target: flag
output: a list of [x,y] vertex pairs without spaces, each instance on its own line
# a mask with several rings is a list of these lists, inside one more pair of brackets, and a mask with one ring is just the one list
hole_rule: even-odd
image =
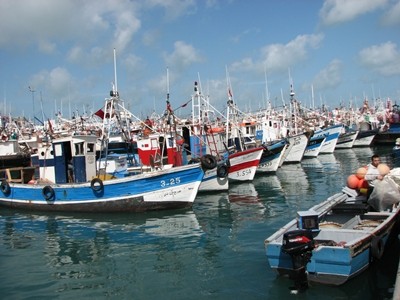
[[98,110],[98,111],[94,113],[94,114],[102,119],[104,119],[104,111],[101,109]]

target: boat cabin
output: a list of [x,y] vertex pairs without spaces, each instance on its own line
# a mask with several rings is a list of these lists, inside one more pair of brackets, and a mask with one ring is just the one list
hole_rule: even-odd
[[83,135],[81,136],[72,136],[53,140],[51,144],[38,148],[37,154],[32,155],[32,166],[39,166],[39,173],[38,175],[40,179],[59,184],[73,182],[78,183],[87,182],[96,176],[96,144],[97,136]]

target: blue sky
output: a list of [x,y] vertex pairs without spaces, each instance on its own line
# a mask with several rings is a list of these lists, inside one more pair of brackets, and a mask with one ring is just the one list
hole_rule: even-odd
[[[111,89],[114,78],[113,49],[116,49],[118,90],[128,109],[138,117],[145,117],[154,111],[160,114],[166,109],[167,75],[168,68],[170,99],[173,108],[178,108],[189,100],[193,92],[193,82],[200,80],[202,92],[208,95],[213,106],[223,112],[227,98],[227,69],[235,101],[243,111],[255,111],[266,106],[266,73],[268,81],[269,98],[275,107],[289,102],[289,72],[293,81],[297,99],[308,107],[312,105],[311,86],[314,90],[314,105],[319,107],[322,102],[332,108],[340,104],[360,106],[363,98],[390,98],[400,104],[400,0],[275,0],[133,0],[129,1],[121,0],[1,0],[0,5],[0,26],[3,30],[0,36],[0,77],[3,100],[0,104],[0,112],[30,118],[34,107],[36,117],[52,118],[56,110],[60,110],[68,118],[72,110],[80,113],[94,111],[102,106]],[[175,112],[181,116],[190,114],[190,105]],[[36,92],[30,93],[28,86]]]

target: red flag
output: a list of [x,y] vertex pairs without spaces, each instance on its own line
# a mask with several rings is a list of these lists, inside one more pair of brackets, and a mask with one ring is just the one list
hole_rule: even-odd
[[232,94],[230,89],[228,89],[228,93],[229,97],[232,97]]
[[98,110],[98,111],[94,113],[96,115],[102,119],[104,119],[104,111],[101,109]]

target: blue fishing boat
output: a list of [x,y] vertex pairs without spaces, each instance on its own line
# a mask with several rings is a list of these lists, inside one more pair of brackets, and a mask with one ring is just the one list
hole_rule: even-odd
[[342,130],[343,126],[342,124],[338,125],[334,125],[316,130],[314,134],[315,137],[321,137],[325,136],[325,140],[321,148],[320,153],[333,153],[339,138],[339,136]]
[[311,136],[311,137],[308,141],[307,145],[305,149],[303,157],[308,158],[317,157],[319,154],[321,150],[322,146],[325,141],[326,137],[324,136]]
[[259,164],[257,168],[257,173],[276,172],[279,167],[283,162],[283,156],[288,146],[288,141],[285,139],[281,139],[283,140],[268,143],[263,145],[264,149]]
[[1,173],[3,178],[0,187],[0,206],[32,210],[51,211],[92,212],[140,212],[150,210],[169,209],[187,207],[191,206],[196,196],[204,174],[200,163],[165,169],[153,170],[140,174],[112,179],[96,168],[95,151],[96,136],[71,136],[65,138],[53,140],[51,144],[40,149],[36,155],[32,155],[33,167],[23,168],[3,169]]
[[280,274],[287,274],[295,280],[295,287],[300,290],[308,288],[308,281],[331,285],[341,285],[360,273],[368,267],[371,262],[381,258],[391,230],[399,216],[400,208],[399,203],[381,210],[372,209],[370,200],[366,201],[366,196],[346,187],[342,191],[330,197],[323,202],[305,211],[299,211],[296,218],[285,225],[265,240],[265,249],[270,267]]

